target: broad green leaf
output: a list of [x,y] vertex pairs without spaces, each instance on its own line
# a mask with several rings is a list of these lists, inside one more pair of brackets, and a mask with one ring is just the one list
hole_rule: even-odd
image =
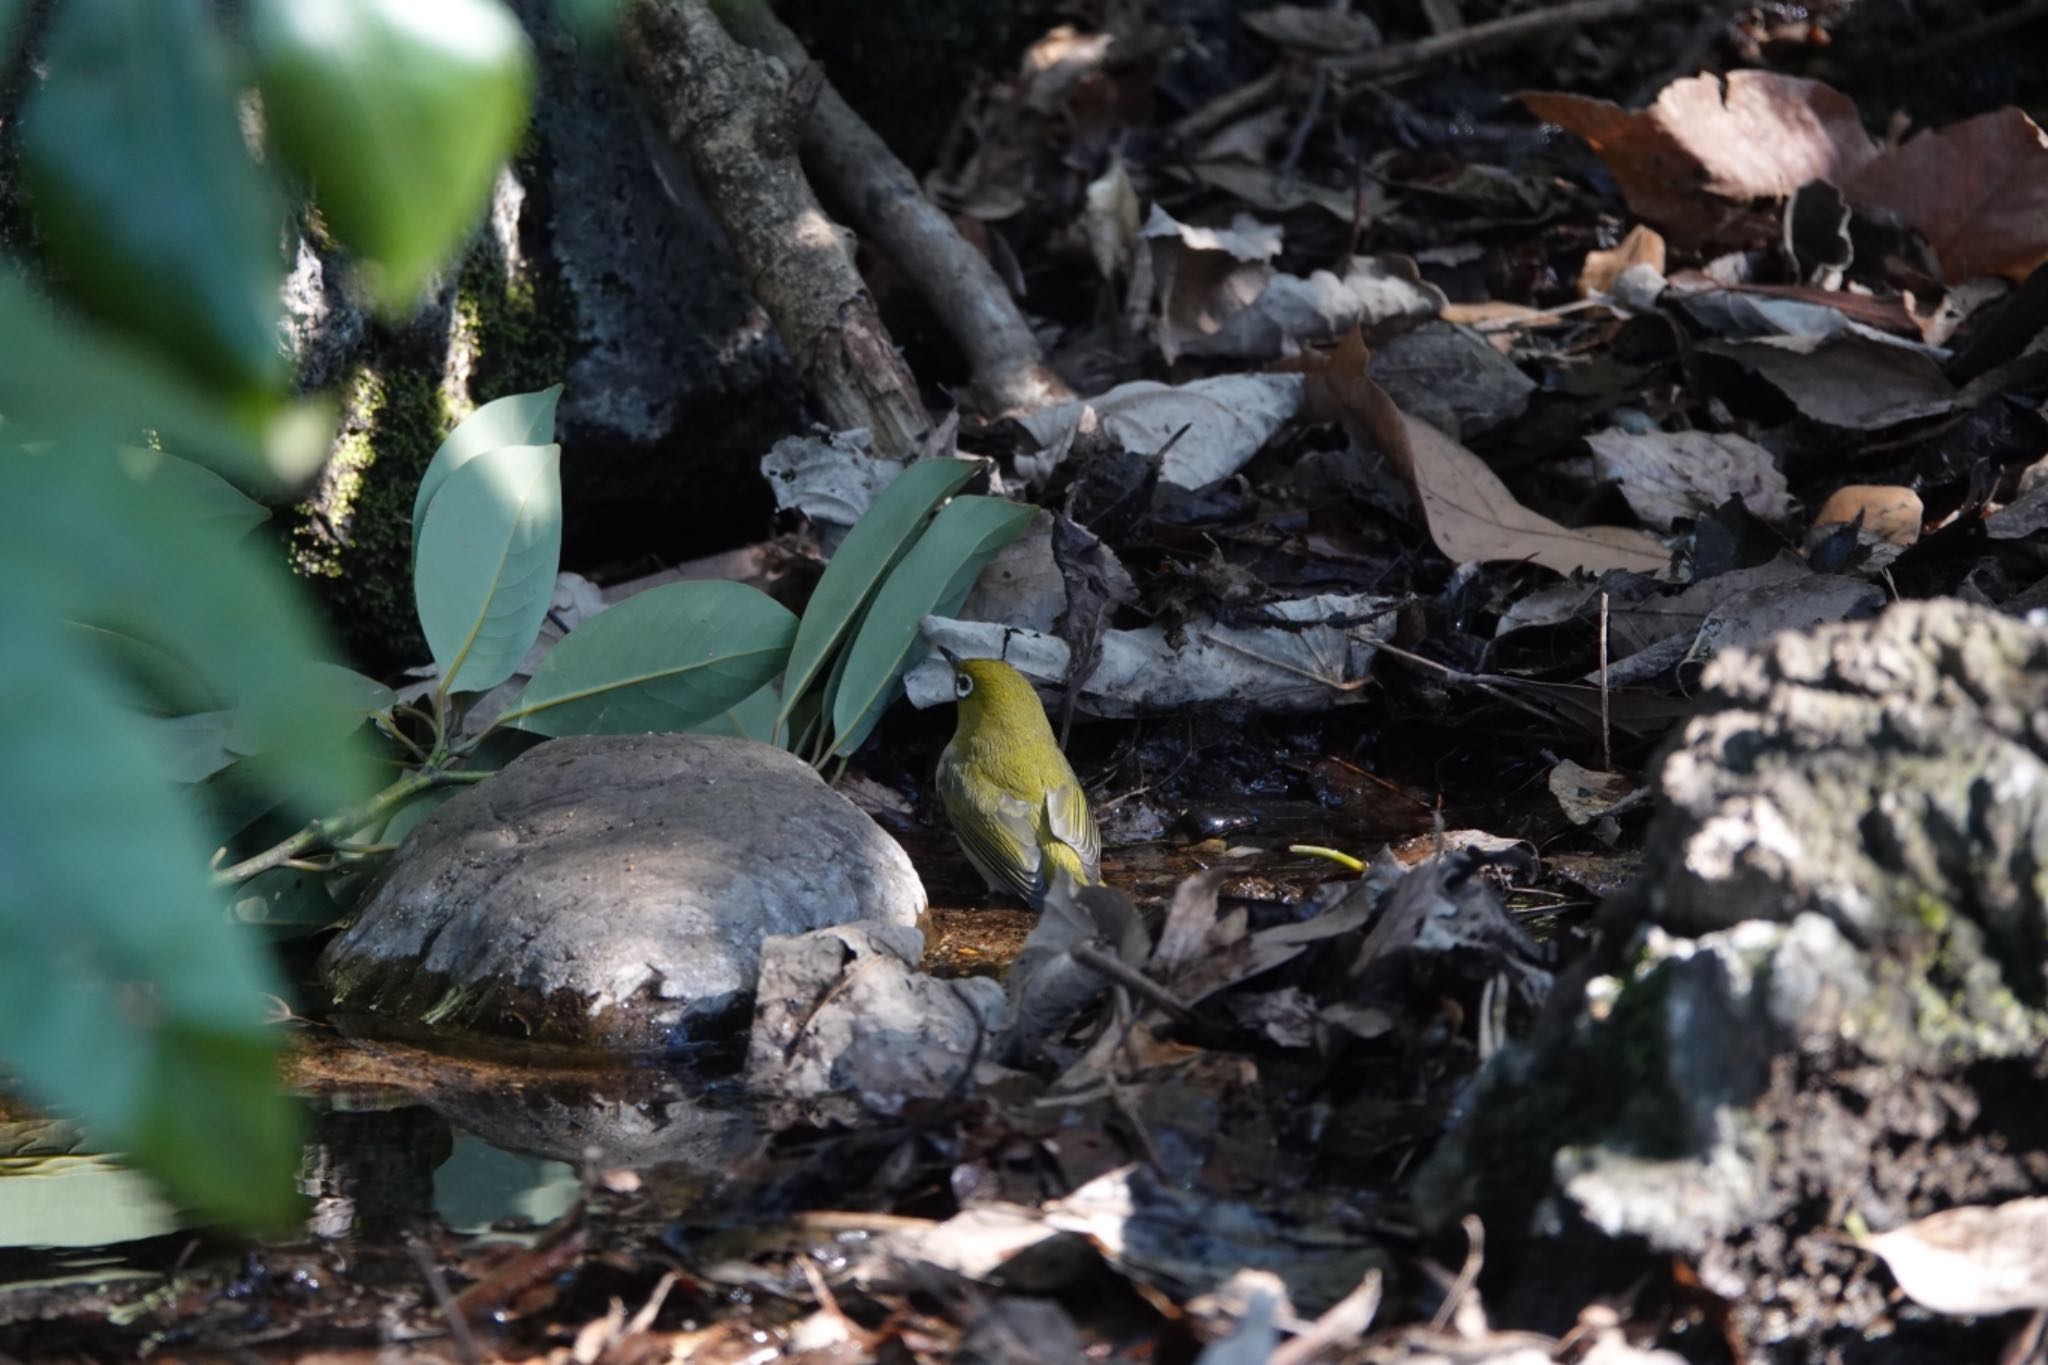
[[892,572],[862,619],[831,707],[834,753],[851,754],[864,740],[895,693],[917,643],[921,621],[929,614],[949,615],[958,610],[988,560],[1023,531],[1034,513],[1033,508],[995,498],[963,496],[950,502]]
[[504,396],[480,407],[451,431],[427,466],[416,495],[412,524],[415,560],[429,505],[449,476],[480,453],[503,446],[548,444],[553,441],[556,406],[563,387],[559,384],[539,392]]
[[242,535],[268,519],[270,510],[248,497],[210,469],[162,451],[129,446],[120,451],[120,462],[140,487],[163,490],[181,501],[196,521],[210,524],[217,532],[230,538]]
[[[337,737],[350,734],[374,715],[388,711],[396,703],[396,695],[389,686],[337,664],[317,660],[311,666],[307,681],[320,708],[323,730]],[[227,747],[239,757],[261,753],[262,740],[249,725],[238,720],[226,739]]]
[[526,119],[534,63],[519,22],[496,0],[253,0],[250,22],[269,139],[283,159],[307,177],[328,228],[365,261],[374,291],[388,311],[408,305],[483,214],[497,169],[515,148]]
[[277,338],[283,213],[274,185],[250,156],[239,125],[237,78],[204,0],[68,0],[57,9],[42,52],[48,75],[29,89],[18,133],[28,195],[45,248],[67,291],[96,313],[151,341],[157,350],[218,389],[243,395],[280,391],[290,372]]
[[[190,804],[177,798],[141,719],[123,705],[116,684],[53,615],[19,608],[0,617],[0,651],[13,665],[0,671],[0,829],[7,831],[8,855],[0,860],[0,1056],[37,1104],[80,1122],[96,1143],[126,1153],[162,1178],[174,1196],[208,1214],[252,1225],[279,1226],[296,1208],[293,1179],[299,1156],[294,1109],[278,1087],[263,998],[278,987],[258,945],[232,931],[205,880],[207,850]],[[33,589],[16,577],[17,594]]]
[[17,272],[0,265],[0,336],[8,339],[6,363],[0,366],[0,422],[9,442],[52,436],[68,443],[110,446],[133,442],[151,430],[180,455],[258,489],[293,485],[313,474],[327,458],[333,411],[323,400],[287,407],[257,403],[226,411],[147,350],[51,308]]
[[785,676],[782,720],[787,721],[844,639],[893,565],[904,556],[937,505],[956,492],[982,467],[977,461],[937,459],[912,463],[878,495],[844,539],[813,592],[800,623]]
[[700,733],[729,735],[769,744],[780,710],[780,694],[772,683],[757,690],[723,713],[690,728]]
[[797,619],[773,599],[747,585],[715,580],[672,583],[639,593],[583,623],[550,650],[501,722],[546,735],[685,730],[720,716],[767,684],[785,666]]
[[[64,620],[99,628],[101,642],[142,642],[124,653],[128,660],[165,655],[182,666],[205,694],[196,710],[233,709],[260,756],[251,770],[272,788],[319,813],[364,794],[369,774],[346,738],[353,723],[336,723],[333,700],[318,671],[319,638],[289,576],[254,544],[229,541],[196,520],[193,510],[175,490],[139,485],[113,454],[60,447],[38,454],[0,451],[0,575],[20,600]],[[134,704],[148,708],[163,704],[147,681],[130,693]],[[93,662],[109,679],[126,675],[100,653]],[[74,649],[86,638],[72,625],[66,631]]]
[[134,704],[145,713],[161,717],[175,717],[217,710],[232,714],[225,706],[226,699],[189,663],[171,649],[139,635],[94,624],[72,621],[66,623],[74,634],[132,690]]
[[430,506],[421,533],[413,574],[417,612],[446,692],[474,692],[491,688],[512,675],[536,638],[553,596],[561,542],[559,445],[497,447],[470,460],[449,476]]
[[172,781],[182,784],[201,783],[236,762],[240,756],[229,747],[229,739],[237,724],[236,712],[223,710],[172,717],[144,715],[137,717],[158,748],[163,770]]

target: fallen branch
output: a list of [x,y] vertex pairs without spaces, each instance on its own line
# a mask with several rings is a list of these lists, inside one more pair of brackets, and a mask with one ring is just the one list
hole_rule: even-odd
[[[974,394],[990,415],[1031,411],[1074,396],[1043,363],[1038,340],[989,260],[961,236],[948,216],[926,198],[912,173],[827,81],[802,126],[802,149],[807,170],[865,234],[887,252],[971,362]],[[713,0],[717,13],[735,39],[799,72],[812,62],[807,51],[764,0]]]
[[821,210],[797,162],[798,129],[807,121],[814,87],[792,79],[782,63],[733,41],[703,0],[642,0],[628,9],[622,32],[630,64],[661,112],[669,138],[685,156],[744,269],[752,292],[767,311],[825,419],[836,429],[867,428],[877,453],[898,458],[913,455],[929,422],[910,371],[897,352],[835,226]]

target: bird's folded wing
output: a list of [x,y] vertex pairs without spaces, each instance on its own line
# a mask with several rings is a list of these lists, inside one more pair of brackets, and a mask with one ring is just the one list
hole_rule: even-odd
[[1066,782],[1051,788],[1045,798],[1047,827],[1052,836],[1072,848],[1079,857],[1089,882],[1099,881],[1100,847],[1099,832],[1084,791],[1076,782]]
[[[942,799],[953,816],[954,833],[971,860],[989,883],[1033,904],[1042,893],[1040,873],[1041,853],[1027,804],[992,788],[970,792],[957,765],[942,763],[938,776]],[[962,817],[961,812],[971,812],[981,818]]]

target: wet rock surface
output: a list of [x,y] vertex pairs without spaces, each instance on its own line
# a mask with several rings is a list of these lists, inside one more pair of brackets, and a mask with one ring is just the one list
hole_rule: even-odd
[[992,1037],[1002,1028],[1005,1000],[1002,987],[987,978],[945,980],[922,973],[923,937],[913,929],[887,925],[847,925],[771,940],[765,945],[745,1074],[746,1084],[756,1092],[790,1098],[847,1094],[875,1113],[896,1114],[914,1099],[936,1099],[965,1090],[978,1063],[993,1053]]
[[891,839],[798,759],[778,749],[724,736],[646,735],[573,738],[541,745],[439,808],[405,841],[384,881],[352,924],[322,953],[321,972],[341,1008],[411,1025],[617,1051],[661,1049],[706,1039],[744,1023],[765,939],[859,920],[914,927],[926,911],[924,890],[908,858]]
[[1644,885],[1607,909],[1600,952],[1559,988],[1539,1029],[1480,1076],[1469,1121],[1439,1150],[1417,1192],[1426,1220],[1443,1225],[1470,1208],[1483,1216],[1506,1288],[1530,1314],[1566,1279],[1578,1289],[1554,1302],[1579,1302],[1592,1272],[1619,1283],[1646,1267],[1645,1251],[1678,1255],[1711,1293],[1731,1301],[1737,1333],[1753,1345],[1840,1340],[1887,1326],[1897,1347],[1962,1329],[1888,1302],[1889,1276],[1841,1237],[1852,1213],[1880,1231],[1941,1209],[2031,1194],[2048,1174],[2042,915],[2048,832],[2048,631],[1951,601],[1896,606],[1875,621],[1786,635],[1715,662],[1704,677],[1712,709],[1690,722],[1663,762]]

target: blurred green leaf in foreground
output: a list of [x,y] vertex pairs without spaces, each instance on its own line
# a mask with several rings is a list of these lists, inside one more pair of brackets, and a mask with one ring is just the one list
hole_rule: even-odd
[[[0,262],[0,660],[0,1079],[151,1171],[187,1207],[255,1228],[289,1220],[299,1148],[293,1105],[279,1088],[266,998],[278,985],[261,937],[237,928],[208,865],[216,839],[196,784],[227,769],[254,806],[317,814],[368,789],[349,736],[382,701],[322,660],[319,636],[279,557],[245,534],[260,509],[236,492],[277,494],[301,484],[324,460],[330,435],[326,404],[293,399],[278,330],[287,198],[308,191],[388,312],[407,308],[469,232],[524,123],[532,60],[516,22],[498,0],[418,5],[385,0],[253,0],[245,52],[204,0],[55,0],[42,24],[16,24],[19,6],[0,2],[0,64],[29,58],[18,151],[41,255],[39,279]],[[257,128],[297,179],[285,186],[249,149]]]

